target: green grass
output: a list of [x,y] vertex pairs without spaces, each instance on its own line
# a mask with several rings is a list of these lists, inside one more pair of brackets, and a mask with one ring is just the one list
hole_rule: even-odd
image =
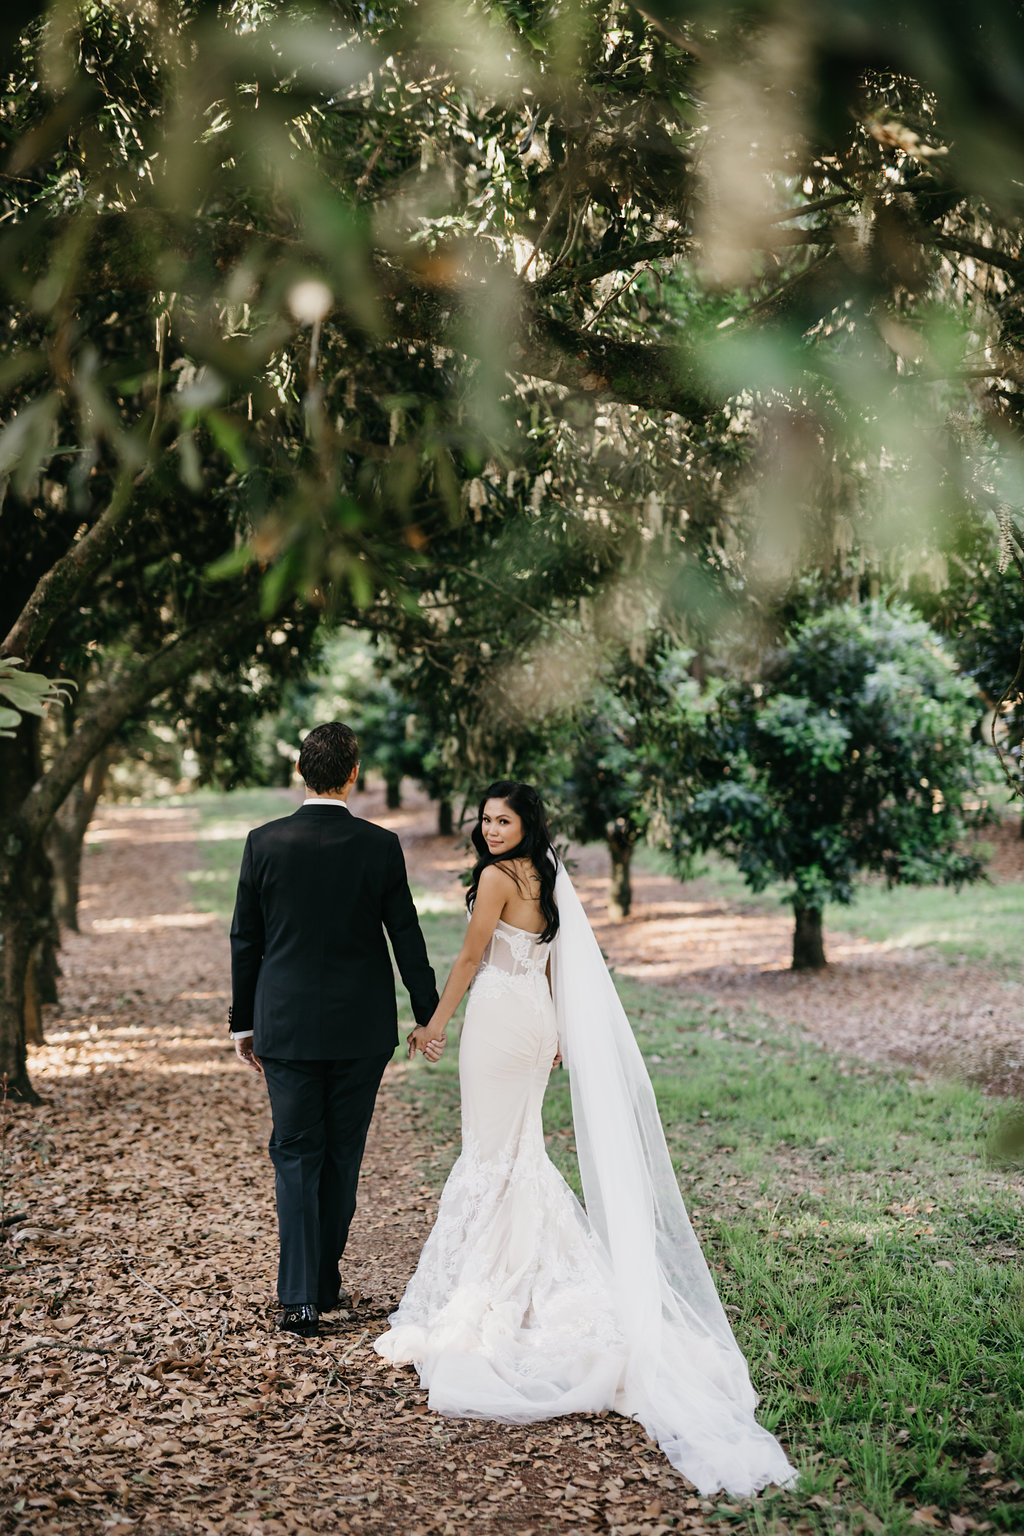
[[[681,1187],[762,1399],[760,1419],[783,1437],[804,1476],[797,1492],[770,1494],[756,1505],[716,1504],[715,1518],[737,1530],[766,1536],[874,1532],[910,1535],[915,1510],[930,1510],[941,1529],[957,1514],[999,1533],[1024,1530],[1024,1373],[1024,1190],[1017,1174],[990,1165],[985,1150],[1002,1111],[968,1085],[914,1080],[876,1066],[839,1061],[821,1047],[750,1015],[730,1024],[721,1010],[620,978],[620,991],[649,1064]],[[228,916],[245,826],[282,812],[278,796],[198,797],[204,866],[194,885],[198,902]],[[452,1048],[436,1068],[420,1063],[402,1081],[425,1131],[421,1174],[440,1187],[458,1142],[457,1052]],[[550,1155],[578,1191],[567,1076],[556,1072],[546,1100],[545,1123]],[[460,911],[424,901],[423,925],[432,958],[442,976],[460,945],[465,923]],[[906,927],[935,922],[906,909]]]
[[[892,948],[932,948],[950,959],[981,961],[1017,972],[1016,946],[1024,923],[1024,883],[991,884],[984,882],[956,890],[944,887],[888,887],[879,879],[861,881],[853,906],[829,905],[824,915],[826,952],[830,933],[852,934]],[[707,898],[739,911],[789,911],[786,886],[774,883],[761,893],[753,893],[734,864],[712,853],[702,860],[698,880]],[[659,854],[643,849],[636,854],[637,868],[665,872],[670,866]]]

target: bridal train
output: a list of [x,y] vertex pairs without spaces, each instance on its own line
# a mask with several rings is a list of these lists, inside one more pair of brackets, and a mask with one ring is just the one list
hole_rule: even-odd
[[[750,1496],[770,1483],[790,1485],[797,1476],[776,1439],[755,1420],[756,1395],[678,1192],[649,1077],[581,904],[561,865],[555,887],[560,926],[553,945],[538,944],[536,936],[499,919],[470,991],[460,1047],[463,1145],[440,1199],[437,1218],[403,1298],[375,1349],[392,1363],[415,1365],[432,1409],[444,1415],[523,1423],[570,1413],[612,1410],[637,1419],[699,1492]],[[585,1211],[546,1155],[540,1116],[545,1085],[559,1047],[569,1069]]]

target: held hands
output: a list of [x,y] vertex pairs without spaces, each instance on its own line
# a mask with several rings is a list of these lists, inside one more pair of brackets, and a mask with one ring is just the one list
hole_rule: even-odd
[[429,1026],[418,1026],[407,1036],[408,1054],[410,1061],[415,1056],[417,1049],[421,1051],[429,1062],[435,1063],[440,1059],[446,1044],[446,1034],[434,1035],[430,1034]]

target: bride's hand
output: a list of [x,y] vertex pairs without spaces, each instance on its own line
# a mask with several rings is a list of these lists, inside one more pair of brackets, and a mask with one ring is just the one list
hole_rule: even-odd
[[407,1036],[408,1054],[410,1061],[415,1055],[417,1050],[421,1050],[428,1061],[435,1063],[440,1059],[446,1044],[446,1035],[428,1037],[426,1026],[418,1026]]
[[562,1056],[561,1051],[558,1051],[553,1060],[552,1065],[552,1069],[555,1069],[561,1066],[562,1062]]

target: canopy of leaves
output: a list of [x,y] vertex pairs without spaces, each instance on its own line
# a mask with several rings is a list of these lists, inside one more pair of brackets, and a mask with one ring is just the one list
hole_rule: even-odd
[[[444,540],[483,510],[477,557],[550,502],[570,547],[636,529],[682,625],[691,617],[680,569],[695,561],[742,568],[744,593],[772,598],[805,558],[828,565],[864,543],[916,563],[940,550],[945,518],[968,507],[980,518],[1020,506],[1020,206],[1024,40],[1017,10],[999,0],[905,14],[876,0],[854,13],[838,0],[746,8],[486,3],[379,7],[270,0],[147,7],[44,8],[8,67],[0,270],[10,344],[0,462],[24,495],[45,471],[90,518],[124,475],[162,459],[194,496],[227,497],[245,544],[226,567],[258,561],[270,609],[295,590],[341,611],[446,580]],[[566,437],[577,472],[537,487],[530,446]]]
[[971,805],[981,767],[979,750],[969,739],[976,714],[971,685],[958,677],[932,631],[906,608],[850,605],[806,622],[787,645],[778,674],[768,685],[738,685],[724,692],[715,737],[721,753],[718,781],[697,791],[672,819],[671,836],[677,853],[718,848],[734,859],[755,891],[777,880],[788,883],[795,907],[820,911],[826,902],[850,903],[859,872],[881,873],[891,883],[959,883],[980,877],[980,859],[960,845],[966,825],[979,817]]

